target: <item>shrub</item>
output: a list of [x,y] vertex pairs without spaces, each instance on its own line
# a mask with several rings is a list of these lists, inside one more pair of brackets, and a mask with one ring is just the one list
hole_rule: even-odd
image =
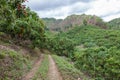
[[120,76],[119,74],[120,74],[119,68],[120,64],[119,65],[120,61],[119,59],[120,57],[120,52],[116,47],[112,47],[109,49],[108,49],[104,47],[101,47],[97,48],[90,48],[76,53],[77,56],[75,56],[76,60],[75,62],[75,66],[80,69],[86,73],[87,73],[96,78],[102,78],[106,80],[119,80]]

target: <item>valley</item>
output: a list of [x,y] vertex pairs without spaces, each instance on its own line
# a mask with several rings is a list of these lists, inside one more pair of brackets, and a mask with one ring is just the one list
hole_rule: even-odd
[[15,0],[11,1],[11,0],[7,1],[4,0],[0,1],[1,5],[0,6],[0,42],[0,80],[120,80],[120,18],[116,18],[112,20],[107,22],[102,19],[102,18],[95,15],[79,14],[80,15],[76,14],[67,15],[67,17],[63,19],[58,19],[50,17],[51,18],[40,18],[38,14],[30,9],[30,8],[23,4],[27,1],[25,0]]

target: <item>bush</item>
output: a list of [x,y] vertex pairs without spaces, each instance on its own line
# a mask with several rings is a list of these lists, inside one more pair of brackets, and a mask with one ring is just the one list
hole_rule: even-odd
[[40,44],[44,42],[44,36],[45,38],[44,31],[44,24],[43,22],[36,13],[32,11],[28,8],[24,7],[26,6],[22,4],[27,0],[16,0],[10,1],[12,0],[5,1],[7,0],[2,0],[1,2],[0,0],[1,6],[0,4],[1,10],[0,15],[0,19],[3,19],[0,22],[0,32],[3,32],[11,36],[12,38],[20,40],[31,40],[34,46],[41,47],[44,45],[42,44]]
[[72,54],[74,50],[73,42],[69,39],[65,38],[63,38],[58,36],[54,38],[49,40],[48,43],[48,48],[55,52],[57,54],[62,56],[66,56],[72,58],[73,56],[73,54]]
[[120,64],[119,65],[120,61],[119,59],[120,57],[120,52],[116,47],[112,47],[109,49],[108,49],[104,47],[100,47],[98,48],[91,48],[84,50],[80,52],[77,52],[75,56],[76,60],[75,62],[75,66],[80,69],[86,73],[87,73],[96,78],[102,78],[106,80],[119,80],[120,76],[120,70],[119,72]]

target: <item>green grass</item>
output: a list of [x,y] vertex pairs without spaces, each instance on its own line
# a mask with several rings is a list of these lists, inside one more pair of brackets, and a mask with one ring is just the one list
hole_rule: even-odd
[[41,64],[38,70],[38,71],[34,77],[33,80],[48,80],[47,74],[48,72],[49,66],[48,55],[45,55],[44,59]]
[[6,56],[6,54],[2,51],[0,51],[0,59],[4,59]]
[[31,68],[29,68],[31,65],[30,60],[25,57],[19,53],[15,51],[11,50],[0,50],[0,72],[1,76],[0,74],[0,80],[15,80],[20,79],[23,74]]
[[59,71],[60,71],[63,78],[63,80],[78,80],[76,79],[80,78],[84,80],[91,80],[91,79],[87,77],[82,73],[81,74],[80,70],[76,69],[73,64],[72,64],[65,59],[61,57],[54,55],[51,56],[55,59],[54,60],[56,63],[58,67]]

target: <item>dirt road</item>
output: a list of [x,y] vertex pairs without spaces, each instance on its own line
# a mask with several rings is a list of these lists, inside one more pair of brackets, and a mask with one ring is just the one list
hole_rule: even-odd
[[41,54],[40,58],[36,61],[33,67],[30,71],[31,72],[29,72],[24,76],[22,80],[32,80],[32,79],[37,71],[44,57],[44,56],[45,55]]
[[54,61],[52,57],[51,56],[50,54],[48,58],[49,58],[49,65],[48,78],[50,80],[62,80],[62,78],[60,74]]

